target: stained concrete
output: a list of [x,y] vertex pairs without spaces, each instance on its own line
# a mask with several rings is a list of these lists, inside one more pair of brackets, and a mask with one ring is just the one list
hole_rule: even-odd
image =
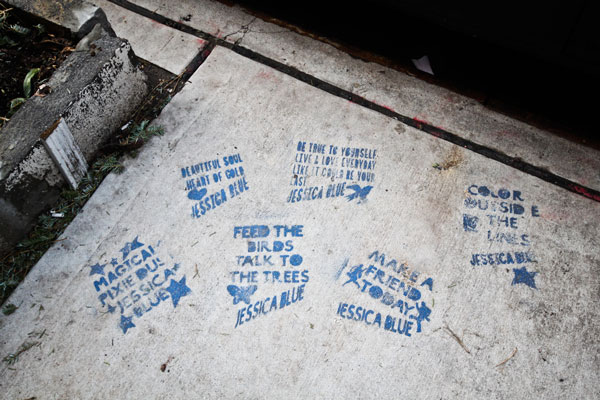
[[474,100],[400,72],[354,58],[330,44],[321,42],[252,16],[237,7],[231,7],[220,2],[208,0],[130,0],[132,3],[220,38],[247,48],[377,103],[409,117],[444,129],[463,137],[534,165],[593,189],[600,190],[600,155],[598,151],[569,141],[537,128],[490,110]]
[[[13,365],[3,364],[0,385],[7,398],[190,398],[533,398],[598,398],[599,268],[600,205],[484,157],[419,132],[396,121],[321,91],[218,46],[156,121],[167,133],[152,140],[136,159],[125,160],[126,170],[122,175],[110,175],[57,243],[41,260],[8,301],[20,307],[13,315],[0,317],[0,355],[14,354],[33,344]],[[330,160],[337,175],[318,175]],[[294,190],[316,187],[309,198]],[[343,190],[327,194],[327,187],[340,184]],[[356,314],[357,305],[372,312]],[[251,311],[259,317],[247,317],[248,301]],[[313,199],[323,186],[323,198]]]

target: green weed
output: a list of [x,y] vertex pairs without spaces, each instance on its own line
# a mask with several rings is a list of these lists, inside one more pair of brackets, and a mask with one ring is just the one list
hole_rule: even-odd
[[42,344],[39,342],[25,342],[27,343],[23,343],[15,353],[12,353],[3,358],[3,361],[10,365],[14,364],[18,361],[18,357],[23,353],[29,350],[34,347],[38,347]]
[[5,315],[9,315],[15,312],[18,308],[19,307],[11,303],[10,303],[8,304],[7,304],[2,307],[2,313]]
[[119,162],[117,156],[113,154],[99,159],[93,164],[88,173],[82,180],[77,190],[66,189],[61,193],[60,202],[52,211],[57,214],[63,214],[62,218],[53,217],[49,212],[39,216],[35,227],[28,237],[17,244],[15,251],[0,261],[0,304],[4,301],[51,245],[55,243],[64,230],[86,203],[106,175],[113,171],[120,172],[125,168]]
[[164,129],[159,126],[148,126],[149,122],[148,120],[144,120],[139,124],[135,124],[130,130],[129,136],[127,138],[127,144],[132,144],[140,142],[146,142],[150,137],[155,136],[162,136],[164,133]]
[[40,73],[40,68],[33,68],[28,72],[23,82],[23,90],[25,97],[25,98],[29,98],[31,96],[32,86],[32,81],[35,76]]

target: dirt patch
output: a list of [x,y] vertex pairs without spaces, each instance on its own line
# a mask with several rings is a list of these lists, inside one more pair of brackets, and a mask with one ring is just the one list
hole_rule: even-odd
[[[44,87],[38,92],[39,87],[45,83],[73,49],[74,43],[69,34],[59,30],[48,24],[44,24],[30,16],[5,4],[0,1],[0,128],[24,101],[28,97],[32,95],[45,96]],[[30,79],[26,79],[29,73]]]
[[401,123],[399,123],[394,127],[395,131],[399,134],[403,134],[406,130],[405,125]]
[[443,162],[434,164],[433,168],[440,170],[449,170],[461,164],[463,160],[463,152],[459,147],[454,146],[449,153]]

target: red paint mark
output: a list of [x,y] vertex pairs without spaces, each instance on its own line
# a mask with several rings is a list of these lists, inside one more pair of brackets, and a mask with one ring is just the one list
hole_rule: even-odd
[[588,156],[584,155],[582,155],[577,158],[577,160],[578,162],[583,163],[588,165],[593,166],[596,164],[597,164],[597,160]]
[[376,102],[377,101],[367,99],[365,98],[366,100],[371,102],[390,111],[395,112],[395,110],[390,107]]
[[196,40],[198,44],[202,45],[203,47],[206,43],[206,41],[202,39],[198,38]]
[[424,119],[418,117],[420,116],[415,116],[417,117],[413,117],[413,120],[418,123],[423,124],[431,125],[429,121],[428,121]]
[[204,49],[202,53],[202,57],[206,59],[210,54],[211,53],[211,49]]
[[223,34],[220,29],[219,24],[216,23],[212,21],[206,21],[206,23],[210,26],[209,31],[208,33],[212,33],[215,37],[220,38],[222,38]]
[[[439,126],[433,124],[429,121],[422,115],[418,115],[414,117],[413,116],[413,121],[417,122],[417,127],[421,130],[423,125],[428,125],[436,128],[442,131],[446,130],[443,127]],[[429,132],[433,135],[437,137],[442,137],[442,133],[438,132]]]
[[518,133],[514,131],[513,131],[506,130],[497,132],[498,134],[498,135],[507,137],[514,138],[518,136]]
[[413,117],[413,121],[417,122],[416,123],[416,128],[422,130],[424,124],[429,126],[429,122],[424,119],[422,119],[417,116],[415,117]]
[[447,102],[451,103],[453,104],[458,102],[459,98],[456,94],[450,93],[448,93],[443,96]]
[[254,79],[261,81],[267,80],[270,81],[277,83],[281,81],[281,79],[273,72],[275,71],[267,70],[262,70],[255,75]]
[[581,186],[574,184],[570,184],[570,188],[576,192],[586,197],[596,201],[600,202],[600,195],[598,195],[591,193],[585,188]]
[[541,218],[549,221],[553,221],[564,222],[565,220],[569,220],[570,216],[568,213],[560,211],[557,211],[553,212],[542,212],[540,216]]
[[273,74],[272,72],[268,71],[260,71],[257,75],[258,78],[267,79],[268,79],[272,78]]

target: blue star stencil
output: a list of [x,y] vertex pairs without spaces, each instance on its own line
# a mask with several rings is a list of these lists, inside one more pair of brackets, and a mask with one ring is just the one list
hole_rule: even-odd
[[132,242],[127,242],[124,247],[120,250],[122,252],[122,256],[123,260],[125,260],[131,251],[144,246],[144,244],[139,242],[138,240],[138,236],[136,236]]
[[180,298],[185,296],[191,293],[191,289],[186,285],[186,277],[184,276],[179,282],[175,281],[176,280],[171,279],[169,287],[165,289],[170,293],[174,308],[177,307]]
[[114,313],[114,312],[116,309],[116,307],[109,304],[108,307],[108,312],[113,313]]
[[118,260],[115,258],[111,258],[113,259],[109,262],[114,266],[117,266],[118,264]]
[[133,317],[134,316],[126,317],[123,315],[121,315],[121,320],[119,324],[120,328],[122,329],[124,334],[130,329],[136,326],[132,321]]
[[523,268],[515,269],[513,267],[514,275],[515,273],[512,283],[512,285],[520,284],[524,284],[532,288],[537,289],[535,282],[535,276],[538,272],[531,272],[527,271],[525,267],[521,267]]
[[107,265],[105,264],[100,265],[99,263],[96,264],[92,266],[91,265],[91,270],[89,275],[97,274],[104,275],[104,271],[103,268]]

